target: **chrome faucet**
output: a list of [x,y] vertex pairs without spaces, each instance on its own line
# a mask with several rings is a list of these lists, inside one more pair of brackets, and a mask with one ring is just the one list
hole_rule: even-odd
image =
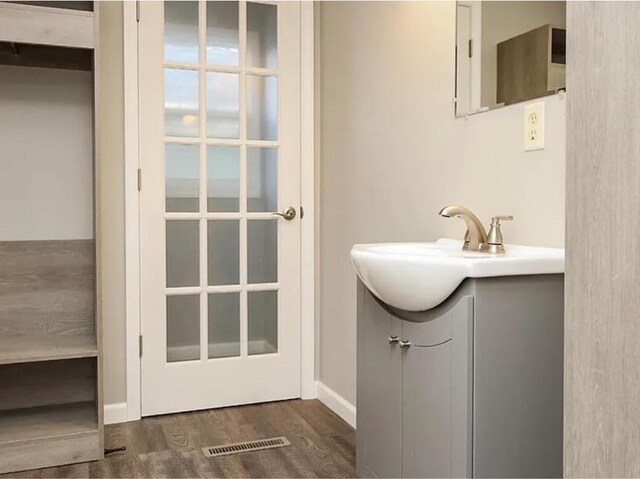
[[497,254],[504,254],[503,240],[500,228],[500,220],[512,220],[513,216],[497,216],[492,218],[491,228],[488,236],[484,227],[476,215],[466,208],[459,205],[449,205],[440,210],[439,215],[449,218],[454,217],[463,219],[467,225],[467,229],[463,246],[463,251],[469,251],[490,253]]

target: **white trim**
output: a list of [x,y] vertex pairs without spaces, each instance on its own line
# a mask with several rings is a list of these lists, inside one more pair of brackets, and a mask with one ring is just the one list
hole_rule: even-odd
[[301,204],[304,209],[304,218],[301,222],[301,357],[301,399],[316,398],[315,376],[316,326],[315,316],[316,298],[316,281],[315,267],[316,253],[315,230],[315,208],[316,200],[314,139],[315,131],[314,105],[315,55],[314,14],[314,2],[302,2],[300,7],[301,23],[301,177]]
[[471,64],[471,74],[472,78],[471,93],[471,100],[470,105],[472,110],[477,110],[481,108],[481,77],[482,41],[482,2],[470,1],[471,15],[471,34],[473,50],[473,54]]
[[[126,280],[126,383],[127,389],[126,420],[136,420],[141,418],[141,361],[139,355],[139,338],[141,331],[140,302],[140,237],[139,228],[140,220],[139,195],[137,187],[139,162],[138,49],[138,23],[136,19],[136,2],[123,2],[124,37],[124,89],[125,183],[126,258],[125,262]],[[316,125],[314,91],[315,71],[314,67],[315,51],[315,2],[301,2],[301,201],[305,216],[301,227],[301,397],[305,399],[316,398],[316,310],[317,218],[317,169],[314,140]]]
[[127,412],[128,412],[127,403],[116,403],[112,404],[104,404],[104,425],[123,423],[128,421]]
[[[321,40],[320,32],[321,8],[320,2],[314,2],[314,29],[313,34],[315,42],[314,49],[314,123],[314,190],[314,236],[314,255],[315,277],[314,293],[315,335],[315,377],[319,379],[320,351],[318,346],[320,338],[321,284],[320,278],[321,272],[321,264],[320,260],[321,248],[321,152]],[[315,397],[317,397],[317,388],[315,388]]]
[[318,380],[317,385],[318,399],[355,429],[356,427],[356,406],[352,404],[333,390]]
[[140,256],[138,170],[139,166],[138,93],[138,29],[136,17],[136,2],[123,2],[124,44],[124,113],[125,163],[124,167],[125,183],[125,274],[126,314],[126,380],[127,400],[125,407],[127,420],[136,420],[141,418],[141,363],[139,355],[140,317]]
[[[469,107],[471,112],[481,109],[481,77],[482,35],[482,2],[471,0],[459,0],[457,5],[465,6],[470,8],[471,24],[471,34],[473,53],[471,63],[471,87]],[[457,28],[457,10],[456,12],[456,30]]]

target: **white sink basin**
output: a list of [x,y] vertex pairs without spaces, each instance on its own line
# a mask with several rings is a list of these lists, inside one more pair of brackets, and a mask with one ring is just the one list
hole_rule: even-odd
[[496,255],[462,251],[462,241],[447,239],[441,239],[431,243],[399,243],[355,245],[351,251],[352,264],[361,280],[376,297],[390,306],[409,311],[424,311],[435,307],[448,298],[465,278],[476,278],[521,275],[564,273],[564,249],[509,245],[505,245],[505,255]]

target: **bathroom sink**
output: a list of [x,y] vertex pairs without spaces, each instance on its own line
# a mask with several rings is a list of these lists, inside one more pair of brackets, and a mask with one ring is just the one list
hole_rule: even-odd
[[379,299],[390,306],[407,311],[424,311],[435,307],[448,298],[465,278],[479,278],[488,277],[564,273],[564,249],[511,245],[505,245],[505,254],[493,254],[462,251],[462,241],[447,239],[440,239],[435,242],[421,243],[358,244],[351,249],[352,263],[359,277],[371,292]]

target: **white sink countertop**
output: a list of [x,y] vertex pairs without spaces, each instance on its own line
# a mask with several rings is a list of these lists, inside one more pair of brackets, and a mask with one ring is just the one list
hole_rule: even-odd
[[359,244],[352,247],[351,254],[351,261],[359,277],[372,293],[382,301],[391,306],[408,311],[424,311],[434,308],[448,298],[465,278],[475,278],[543,274],[564,274],[565,249],[512,245],[505,245],[505,254],[492,254],[462,251],[462,241],[443,238],[435,242],[419,243],[397,243]]

